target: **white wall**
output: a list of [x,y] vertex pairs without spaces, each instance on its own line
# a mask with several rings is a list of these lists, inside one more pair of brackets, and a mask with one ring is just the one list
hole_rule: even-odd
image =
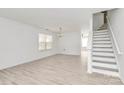
[[104,24],[104,17],[103,13],[96,13],[98,14],[94,14],[93,17],[93,30],[96,30],[97,29]]
[[78,55],[80,55],[81,51],[81,32],[79,31],[72,31],[74,32],[69,31],[68,32],[64,32],[64,36],[60,38],[59,39],[59,53],[64,54]]
[[[113,32],[116,38],[118,44],[121,51],[122,52],[124,53],[124,9],[116,9],[109,11],[109,15],[108,13],[109,17],[111,26],[113,30]],[[117,55],[118,61],[120,68],[120,75],[122,80],[124,81],[124,54],[122,55]]]
[[[0,20],[0,69],[2,69],[10,67],[21,64],[33,61],[34,60],[40,59],[45,57],[57,54],[63,54],[76,55],[80,55],[81,51],[81,32],[79,31],[72,31],[64,32],[64,36],[63,37],[58,39],[57,34],[52,32],[46,31],[40,30],[40,29],[27,24],[22,23],[12,20],[4,18],[1,17]],[[40,33],[44,33],[53,35],[53,49],[45,51],[39,51],[38,48],[38,34]]]
[[[55,33],[50,32],[42,31],[39,29],[26,24],[20,23],[12,20],[1,18],[0,19],[0,69],[1,69],[13,66],[24,63],[39,59],[45,57],[56,54],[57,50],[57,40],[58,40]],[[53,43],[53,49],[46,51],[38,51],[38,35],[40,32],[43,33],[52,34],[53,36],[54,45]]]

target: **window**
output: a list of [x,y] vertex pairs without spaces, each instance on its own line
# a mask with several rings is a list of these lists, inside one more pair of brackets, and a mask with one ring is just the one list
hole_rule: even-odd
[[41,34],[40,32],[39,37],[39,50],[47,50],[52,48],[52,41],[53,43],[52,39],[52,35]]
[[86,33],[82,33],[82,47],[87,47],[88,39],[88,35],[90,34]]

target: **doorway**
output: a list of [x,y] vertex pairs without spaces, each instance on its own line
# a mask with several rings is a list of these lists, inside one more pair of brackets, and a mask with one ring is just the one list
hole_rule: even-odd
[[88,55],[87,56],[88,52],[88,48],[87,50],[88,46],[88,42],[89,36],[89,32],[88,31],[86,32],[82,32],[81,35],[81,58],[82,62],[85,62],[83,63],[84,67],[86,67],[85,69],[87,69],[87,61]]

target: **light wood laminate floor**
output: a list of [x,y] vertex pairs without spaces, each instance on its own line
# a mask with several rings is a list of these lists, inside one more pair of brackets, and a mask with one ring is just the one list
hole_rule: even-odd
[[20,65],[11,68],[5,69],[0,71],[0,84],[9,85],[7,84],[12,84],[17,85],[15,84],[26,85],[35,85],[40,84],[55,85],[53,84],[62,85],[69,85],[74,84],[72,85],[87,84],[122,84],[119,78],[111,77],[94,73],[92,74],[88,74],[86,71],[86,61],[87,63],[86,54],[84,53],[82,53],[82,57],[80,56],[59,55],[56,55],[49,57],[36,61]]

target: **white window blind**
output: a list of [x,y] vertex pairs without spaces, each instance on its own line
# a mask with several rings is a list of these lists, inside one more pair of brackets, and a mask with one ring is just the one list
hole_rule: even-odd
[[47,50],[52,48],[52,44],[53,40],[52,39],[52,35],[41,34],[40,32],[39,37],[39,50]]

